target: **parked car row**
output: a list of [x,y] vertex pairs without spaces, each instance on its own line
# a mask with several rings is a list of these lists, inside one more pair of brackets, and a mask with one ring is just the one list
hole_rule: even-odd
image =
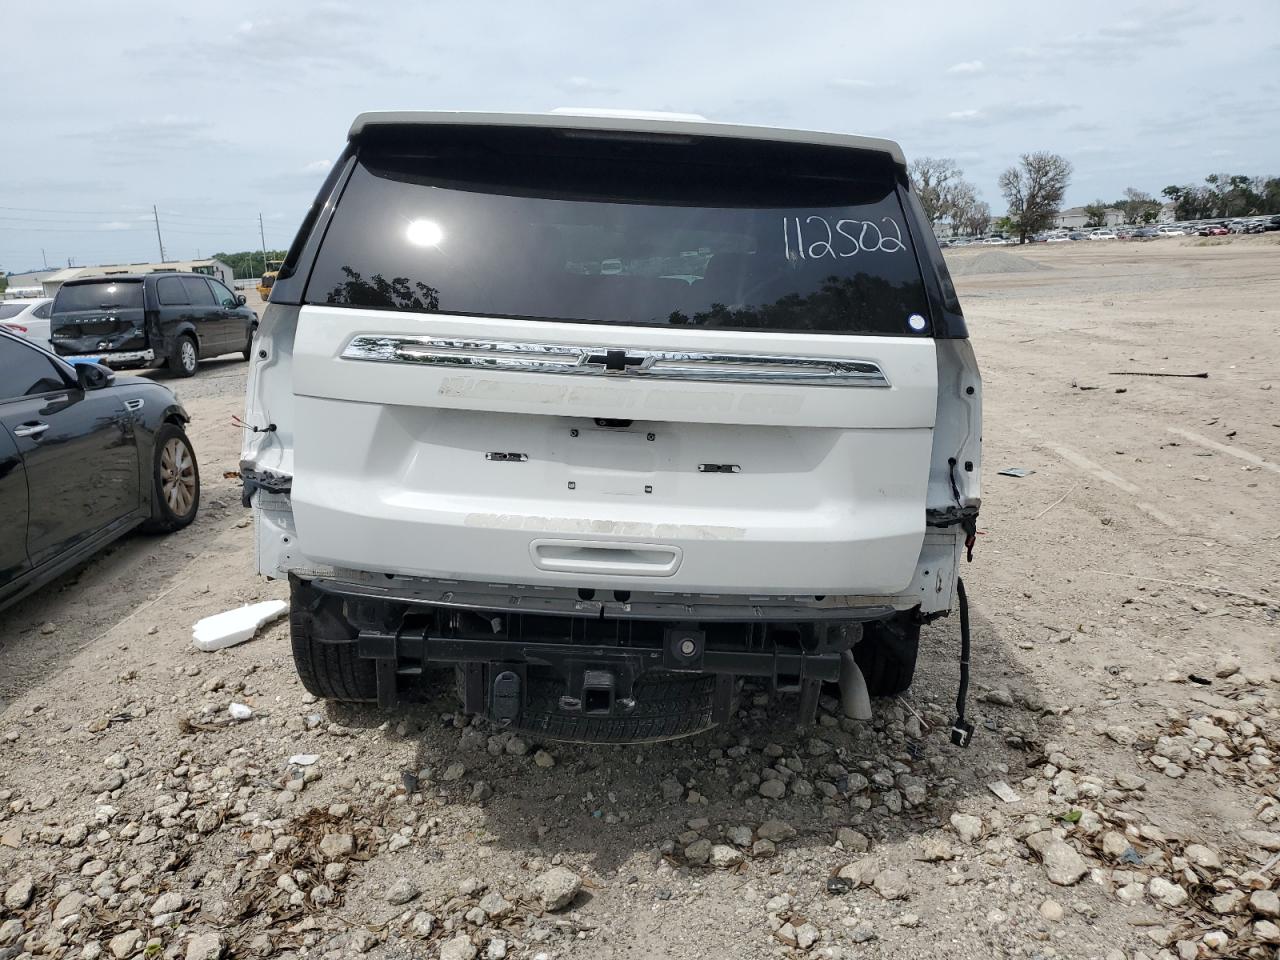
[[[1167,237],[1178,237],[1191,235],[1208,236],[1224,236],[1230,234],[1249,234],[1280,230],[1280,214],[1229,220],[1202,221],[1139,226],[1129,225],[1072,230],[1062,229],[1037,233],[1026,240],[1031,243],[1058,243],[1085,240],[1097,241],[1114,240],[1150,240]],[[960,238],[945,238],[938,240],[941,247],[960,247],[978,245],[1016,244],[1018,240],[998,233],[987,236]]]

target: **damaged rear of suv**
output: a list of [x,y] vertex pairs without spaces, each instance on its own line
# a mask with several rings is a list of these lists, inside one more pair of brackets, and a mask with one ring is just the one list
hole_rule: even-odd
[[254,507],[259,571],[291,582],[293,654],[304,686],[319,697],[393,704],[432,665],[454,665],[465,710],[553,738],[614,743],[690,735],[731,716],[740,678],[757,677],[799,694],[801,720],[812,719],[822,682],[839,682],[849,705],[907,689],[914,672],[920,625],[957,604],[957,571],[980,506],[981,383],[956,296],[932,233],[910,189],[900,148],[891,141],[670,119],[434,113],[362,114],[286,257],[254,341],[241,469],[246,504]]

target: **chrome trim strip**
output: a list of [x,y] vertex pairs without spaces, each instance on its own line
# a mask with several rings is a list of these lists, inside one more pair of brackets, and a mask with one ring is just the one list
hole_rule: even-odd
[[621,378],[829,386],[890,387],[890,382],[880,366],[871,360],[855,359],[708,353],[685,351],[654,351],[491,340],[453,339],[398,335],[356,335],[340,354],[346,360],[431,365],[538,373],[609,376]]
[[155,354],[153,348],[140,351],[111,351],[91,352],[80,354],[57,354],[59,358],[67,362],[75,360],[92,360],[109,366],[113,362],[121,363],[126,362],[145,361],[149,362],[154,360]]

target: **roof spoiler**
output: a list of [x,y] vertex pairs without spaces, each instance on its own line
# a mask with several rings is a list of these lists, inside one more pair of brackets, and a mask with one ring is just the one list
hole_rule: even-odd
[[534,114],[448,111],[378,111],[363,113],[357,116],[348,133],[348,141],[356,142],[378,130],[395,127],[456,126],[541,128],[588,132],[711,137],[818,145],[887,154],[898,167],[905,169],[906,163],[901,147],[892,140],[837,133],[718,123],[681,117],[605,111],[574,113]]

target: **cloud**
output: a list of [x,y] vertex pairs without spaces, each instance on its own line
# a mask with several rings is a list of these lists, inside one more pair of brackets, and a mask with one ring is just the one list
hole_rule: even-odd
[[318,159],[309,162],[303,166],[301,172],[306,175],[327,173],[331,166],[331,161],[322,159]]
[[1026,121],[1049,118],[1076,109],[1076,105],[1040,100],[996,103],[982,108],[970,108],[949,112],[945,118],[951,122],[975,125],[992,125],[1016,121]]
[[983,61],[979,60],[970,60],[957,63],[948,68],[947,72],[953,74],[977,74],[985,71],[985,67]]
[[1170,4],[1162,4],[1148,9],[1144,15],[1131,16],[1102,25],[1094,29],[1051,39],[1037,46],[1014,46],[1007,51],[1011,58],[1049,65],[1062,60],[1095,63],[1110,63],[1120,56],[1132,62],[1137,55],[1149,50],[1165,51],[1182,44],[1187,32],[1214,24],[1214,17],[1189,6],[1178,7]]
[[861,79],[845,78],[834,78],[825,82],[829,88],[837,90],[869,90],[878,88],[882,85],[873,82]]
[[94,144],[95,161],[110,165],[137,165],[157,161],[172,154],[191,155],[217,149],[224,157],[233,145],[214,134],[212,123],[177,115],[120,120],[90,130],[78,129],[65,131],[60,137]]
[[[136,224],[133,224],[121,221],[111,221],[98,224],[98,229],[104,231],[111,231],[130,230],[136,228]],[[138,219],[142,219],[140,216]]]
[[584,76],[571,76],[559,82],[560,88],[568,92],[603,95],[612,95],[620,92],[618,87]]

